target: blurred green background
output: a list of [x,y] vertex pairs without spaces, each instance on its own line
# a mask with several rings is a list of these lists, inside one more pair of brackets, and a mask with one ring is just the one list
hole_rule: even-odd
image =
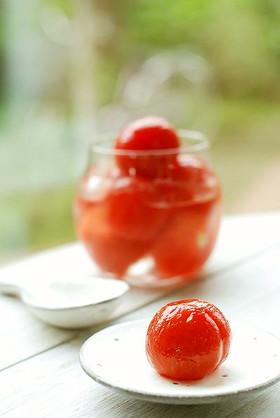
[[212,143],[212,158],[224,185],[225,207],[228,213],[274,210],[280,208],[280,126],[279,109],[280,87],[280,2],[276,0],[172,0],[133,0],[2,0],[0,6],[0,262],[22,254],[74,240],[71,206],[77,181],[85,163],[87,145],[98,132],[115,129],[134,117],[150,113],[163,114],[178,126],[202,130],[210,136]]

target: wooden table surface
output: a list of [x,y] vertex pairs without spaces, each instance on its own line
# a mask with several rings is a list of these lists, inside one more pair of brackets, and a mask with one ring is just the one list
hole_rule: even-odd
[[[42,323],[31,316],[18,300],[1,295],[0,300],[0,416],[8,418],[35,418],[48,417],[53,418],[76,417],[82,418],[170,417],[174,418],[189,417],[229,417],[280,418],[280,385],[276,385],[254,397],[249,397],[241,402],[233,401],[210,405],[196,406],[178,406],[154,404],[127,398],[92,381],[80,368],[78,359],[80,346],[87,337],[97,330],[97,328],[84,331],[70,331],[53,328]],[[114,323],[151,316],[161,306],[169,301],[189,297],[199,297],[210,301],[218,305],[230,319],[236,317],[253,323],[280,337],[280,213],[261,214],[237,216],[225,218],[215,251],[205,270],[204,278],[189,286],[174,292],[158,291],[131,290],[115,315]],[[89,273],[93,271],[92,265],[80,244],[76,243],[45,252],[5,267],[0,270],[0,277],[13,281],[34,279],[43,280],[46,276],[66,277],[68,272]]]

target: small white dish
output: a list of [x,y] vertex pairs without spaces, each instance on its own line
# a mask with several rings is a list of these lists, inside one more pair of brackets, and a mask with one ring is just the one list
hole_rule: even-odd
[[149,321],[145,320],[140,320],[109,327],[95,334],[86,341],[81,348],[80,357],[81,366],[88,375],[96,381],[128,396],[148,401],[171,404],[202,404],[223,401],[233,397],[248,396],[277,382],[280,378],[280,341],[271,335],[250,325],[246,326],[239,323],[232,325],[233,335],[231,350],[229,357],[216,372],[200,381],[184,383],[166,379],[157,374],[148,363],[145,353],[145,340],[146,332]]
[[12,282],[11,280],[4,281],[0,280],[0,293],[7,294],[19,297],[34,315],[43,321],[57,327],[73,329],[83,328],[91,326],[107,321],[112,318],[112,314],[120,302],[120,298],[128,291],[129,287],[127,283],[121,280],[86,276],[81,277],[68,277],[41,281],[39,280],[23,281],[17,280]]

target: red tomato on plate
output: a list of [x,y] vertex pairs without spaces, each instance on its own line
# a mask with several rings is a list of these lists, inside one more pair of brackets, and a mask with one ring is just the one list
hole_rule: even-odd
[[148,359],[152,366],[159,374],[165,377],[176,380],[196,380],[201,379],[210,374],[225,360],[228,354],[229,350],[231,335],[230,325],[220,310],[215,306],[207,302],[196,299],[188,299],[169,303],[158,311],[153,318],[149,325],[146,338],[146,351]]
[[[116,142],[115,149],[120,152],[116,155],[117,163],[122,172],[126,175],[132,173],[150,178],[166,176],[168,172],[175,162],[177,153],[176,149],[180,146],[180,141],[175,130],[165,119],[158,117],[148,117],[134,121],[126,126],[120,133]],[[161,151],[173,149],[173,152],[165,154]]]

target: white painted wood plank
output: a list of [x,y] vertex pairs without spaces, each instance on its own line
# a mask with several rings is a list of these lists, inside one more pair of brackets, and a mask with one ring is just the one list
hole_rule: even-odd
[[222,226],[220,234],[213,254],[207,264],[206,271],[212,274],[213,272],[220,271],[221,269],[240,262],[253,255],[260,253],[264,249],[274,245],[276,243],[280,243],[280,212],[273,212],[269,213],[259,213],[225,217]]
[[[262,418],[266,417],[279,418],[280,402],[279,395],[279,385],[267,391],[255,398],[245,400],[241,403],[236,400],[220,404],[190,407],[160,405],[127,399],[95,383],[82,372],[78,364],[78,353],[81,340],[85,338],[85,334],[82,338],[44,353],[0,373],[0,413],[7,418],[13,418],[21,416],[63,418],[104,417],[108,418],[137,417],[143,416],[148,418],[163,417],[171,418],[184,416],[201,418],[206,416],[210,418],[231,417]],[[222,273],[205,281],[201,281],[172,295],[171,299],[199,296],[217,303],[231,318],[239,316],[242,321],[247,316],[246,312],[253,312],[258,309],[261,303],[264,308],[267,324],[279,313],[280,284],[279,279],[280,267],[279,263],[280,245],[278,247],[227,272]],[[128,319],[134,319],[154,314],[155,310],[170,298],[149,305],[116,321],[121,322]],[[253,314],[249,319],[259,325],[259,317]],[[276,296],[273,300],[269,299],[272,293]],[[274,322],[277,329],[279,334],[279,326]]]
[[[8,366],[73,338],[74,332],[57,330],[43,324],[34,318],[15,300],[0,296],[0,341],[4,342],[0,346],[0,369]],[[216,250],[206,269],[207,275],[229,268],[233,265],[244,262],[248,257],[255,255],[267,248],[276,244],[280,239],[280,214],[248,215],[225,218]],[[75,243],[42,253],[0,269],[0,279],[15,281],[25,280],[40,281],[50,277],[64,277],[69,274],[86,275],[94,272],[94,267],[80,244]],[[116,317],[132,311],[159,298],[165,292],[133,290],[126,298],[121,307],[116,313]],[[193,285],[186,289],[186,295],[201,295],[200,285]],[[225,298],[231,296],[232,288],[228,287],[223,290]],[[207,291],[209,285],[212,290],[211,296],[215,297],[213,284],[205,284],[203,289]]]
[[227,417],[228,418],[279,418],[280,414],[280,404],[279,399],[280,387],[279,383],[272,388],[258,396],[249,403],[243,405],[239,405],[235,411],[230,413]]
[[64,330],[59,330],[43,324],[31,316],[29,312],[15,299],[3,297],[0,304],[0,371],[4,368],[21,360],[27,358],[35,353],[44,351],[53,346],[72,339],[77,334]]

